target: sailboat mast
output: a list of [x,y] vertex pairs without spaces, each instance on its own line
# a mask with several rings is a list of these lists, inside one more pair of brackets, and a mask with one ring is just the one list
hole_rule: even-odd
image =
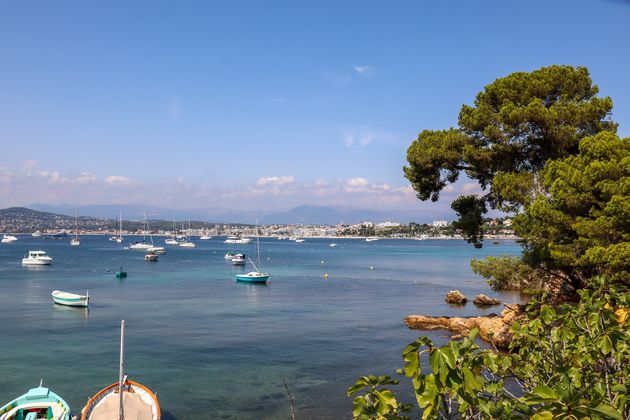
[[124,364],[124,328],[125,322],[123,319],[121,322],[121,328],[120,351],[120,359],[119,382],[119,420],[124,420],[124,416],[123,393],[123,386]]
[[257,252],[258,266],[261,273],[262,273],[263,270],[262,269],[260,257],[259,240],[259,234],[258,225],[258,221],[256,221],[256,228],[257,246]]
[[75,208],[75,238],[78,239],[78,208]]

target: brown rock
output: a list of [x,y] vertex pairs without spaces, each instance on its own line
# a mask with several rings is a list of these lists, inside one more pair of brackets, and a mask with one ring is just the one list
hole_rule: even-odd
[[492,298],[484,294],[478,294],[475,298],[473,302],[475,305],[482,306],[486,306],[497,305],[502,304],[500,300],[496,298]]
[[459,291],[457,290],[453,290],[455,291],[449,291],[447,294],[446,298],[446,302],[452,304],[462,304],[466,303],[467,299],[465,295]]
[[499,348],[508,348],[512,337],[510,331],[510,326],[523,312],[523,305],[506,305],[506,308],[502,311],[501,315],[491,314],[486,316],[476,317],[431,317],[420,315],[411,315],[405,318],[405,323],[412,329],[428,330],[445,329],[463,335],[468,335],[471,329],[476,328],[479,330],[479,336],[483,339],[492,343]]

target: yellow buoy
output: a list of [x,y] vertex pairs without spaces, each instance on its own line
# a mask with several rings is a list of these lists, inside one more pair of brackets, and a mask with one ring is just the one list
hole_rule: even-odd
[[326,279],[328,278],[328,274],[326,272],[324,275],[325,280]]

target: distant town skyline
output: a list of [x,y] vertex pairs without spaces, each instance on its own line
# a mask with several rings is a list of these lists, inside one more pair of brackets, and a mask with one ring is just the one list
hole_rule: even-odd
[[362,1],[301,3],[287,1],[223,3],[192,1],[179,4],[163,1],[111,1],[100,4],[72,1],[42,3],[6,2],[0,17],[0,53],[3,59],[0,82],[0,208],[37,204],[62,205],[142,205],[178,209],[218,208],[280,212],[303,204],[427,213],[434,219],[451,218],[450,201],[461,193],[478,193],[479,187],[465,179],[446,188],[439,203],[420,202],[402,173],[407,148],[421,130],[454,127],[461,104],[471,104],[477,92],[497,78],[554,64],[586,66],[601,95],[613,97],[613,116],[623,137],[630,135],[630,57],[628,53],[630,6],[628,2],[607,0],[507,3],[493,0],[480,2],[390,2]]

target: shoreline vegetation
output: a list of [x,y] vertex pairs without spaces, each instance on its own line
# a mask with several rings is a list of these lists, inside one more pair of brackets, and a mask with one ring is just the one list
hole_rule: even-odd
[[[489,257],[471,262],[472,270],[486,279],[493,290],[517,290],[529,294],[527,305],[506,308],[500,316],[457,318],[410,315],[405,320],[409,327],[424,329],[447,329],[461,334],[440,348],[426,335],[409,344],[402,352],[404,365],[397,373],[411,379],[415,401],[423,419],[591,419],[614,420],[630,419],[629,383],[630,371],[630,321],[630,223],[630,138],[619,138],[612,116],[612,98],[598,96],[598,87],[593,84],[587,68],[555,65],[528,72],[517,72],[494,81],[477,94],[473,105],[462,105],[457,128],[422,131],[409,147],[404,172],[420,199],[437,201],[441,191],[463,173],[480,184],[482,194],[460,196],[450,205],[459,218],[453,224],[475,248],[483,247],[485,216],[490,208],[514,214],[514,230],[524,248],[522,257]],[[409,419],[414,405],[399,401],[391,389],[400,382],[387,375],[361,377],[346,392],[353,397],[354,419]],[[478,335],[495,345],[493,349],[481,349],[474,341]]]

